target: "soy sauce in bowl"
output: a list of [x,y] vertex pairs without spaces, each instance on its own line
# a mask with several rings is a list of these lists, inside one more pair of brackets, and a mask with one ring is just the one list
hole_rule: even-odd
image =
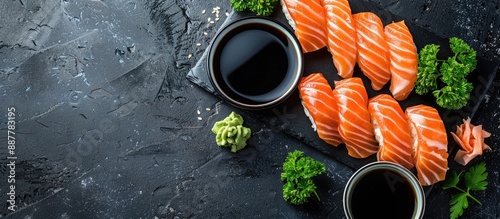
[[273,34],[269,32],[257,29],[248,29],[240,32],[227,42],[221,52],[220,61],[220,71],[224,80],[228,85],[231,90],[249,98],[255,101],[269,101],[278,97],[271,92],[280,85],[285,79],[289,67],[287,50],[288,42],[283,42]]
[[353,216],[353,218],[412,218],[414,212],[416,201],[415,193],[410,183],[395,171],[378,169],[367,173],[357,182],[356,188],[353,192],[351,199],[351,205]]
[[362,167],[353,174],[347,183],[343,196],[343,201],[345,216],[349,219],[378,218],[416,219],[422,218],[425,210],[425,195],[423,189],[415,175],[410,171],[404,167],[395,163],[384,161],[377,161],[366,165]]
[[254,109],[259,109],[271,107],[281,102],[291,94],[299,82],[303,68],[301,47],[293,33],[282,25],[270,19],[258,17],[251,17],[238,20],[223,28],[215,37],[210,48],[208,59],[208,67],[209,77],[216,91],[228,102],[241,108]]

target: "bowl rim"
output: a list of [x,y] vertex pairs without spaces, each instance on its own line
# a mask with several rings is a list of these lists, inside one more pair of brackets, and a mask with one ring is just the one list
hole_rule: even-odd
[[[249,16],[245,17],[239,18],[220,28],[209,45],[209,49],[207,59],[207,72],[209,80],[215,90],[224,100],[237,107],[245,109],[264,109],[273,107],[287,99],[294,91],[297,87],[303,74],[304,62],[303,54],[301,45],[298,39],[290,28],[278,21],[267,17],[255,16]],[[294,56],[297,60],[297,68],[293,77],[291,85],[277,98],[270,101],[260,103],[256,102],[239,101],[233,98],[225,92],[217,82],[216,84],[213,62],[213,57],[217,47],[227,33],[231,30],[245,24],[258,24],[273,27],[285,36],[291,42],[294,49]]]
[[426,202],[426,198],[424,190],[416,176],[409,170],[403,166],[399,164],[393,162],[385,161],[377,161],[366,164],[353,173],[353,174],[349,179],[345,187],[343,194],[343,205],[345,216],[349,219],[353,218],[352,212],[350,209],[350,195],[353,191],[353,185],[357,184],[361,177],[365,176],[369,172],[380,169],[387,169],[392,170],[396,172],[401,175],[408,180],[415,192],[417,200],[415,204],[415,209],[412,218],[423,218],[425,210]]

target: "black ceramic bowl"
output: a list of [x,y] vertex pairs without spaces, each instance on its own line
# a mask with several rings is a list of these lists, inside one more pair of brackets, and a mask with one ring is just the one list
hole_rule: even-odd
[[303,56],[299,42],[291,30],[282,24],[269,18],[259,17],[246,17],[232,22],[220,30],[216,35],[210,45],[207,61],[208,73],[209,78],[216,92],[224,99],[231,104],[244,109],[263,109],[272,107],[280,103],[290,96],[299,83],[303,69]]
[[346,218],[350,219],[355,218],[387,218],[388,215],[392,218],[413,218],[418,219],[423,218],[426,203],[424,191],[417,178],[411,171],[400,165],[392,162],[382,161],[378,161],[367,164],[356,171],[351,177],[347,183],[343,195],[343,205]]

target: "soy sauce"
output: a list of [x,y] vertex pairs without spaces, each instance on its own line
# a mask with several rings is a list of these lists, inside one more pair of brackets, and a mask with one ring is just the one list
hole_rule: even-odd
[[220,60],[215,60],[218,64],[219,69],[222,78],[230,90],[239,96],[255,102],[263,102],[270,101],[279,97],[287,87],[287,83],[292,80],[291,72],[296,64],[288,60],[293,60],[291,43],[284,36],[280,36],[276,30],[271,29],[260,29],[247,25],[232,31],[234,35],[225,42],[221,43]]
[[366,218],[397,218],[399,219],[412,218],[416,203],[416,196],[409,182],[397,173],[390,170],[373,170],[360,179],[355,187],[352,195],[351,204],[352,212],[355,219]]

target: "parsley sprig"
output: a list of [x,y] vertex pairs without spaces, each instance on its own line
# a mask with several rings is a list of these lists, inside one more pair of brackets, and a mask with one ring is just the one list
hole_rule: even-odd
[[326,169],[323,163],[314,160],[313,158],[305,156],[302,151],[295,150],[295,151],[288,154],[286,159],[283,165],[283,171],[281,174],[281,180],[284,181],[283,190],[283,196],[285,200],[293,204],[302,204],[306,203],[308,198],[313,194],[317,197],[318,201],[320,199],[318,195],[315,190],[317,188],[312,179],[313,177],[326,172]]
[[269,16],[273,11],[278,2],[278,0],[230,0],[231,5],[235,11],[243,11],[248,9],[258,15],[265,16]]
[[[448,109],[459,109],[465,106],[470,97],[470,94],[473,88],[472,83],[467,81],[466,76],[475,69],[477,64],[476,51],[461,39],[453,36],[449,41],[451,50],[455,54],[445,60],[440,60],[436,57],[440,49],[440,45],[430,44],[423,47],[419,53],[419,62],[417,80],[415,87],[416,93],[422,95],[432,92],[436,99],[436,102],[442,107]],[[438,77],[446,85],[438,90]]]
[[453,171],[448,176],[444,182],[443,188],[444,190],[448,189],[453,188],[459,191],[459,193],[452,196],[450,202],[450,218],[455,219],[461,216],[466,208],[469,207],[468,198],[470,198],[479,204],[482,204],[478,199],[471,195],[471,191],[481,191],[485,190],[488,184],[487,179],[488,174],[486,171],[486,164],[482,162],[470,168],[465,172],[464,176],[464,180],[466,189],[459,188],[458,185],[461,176],[464,172],[457,173]]

